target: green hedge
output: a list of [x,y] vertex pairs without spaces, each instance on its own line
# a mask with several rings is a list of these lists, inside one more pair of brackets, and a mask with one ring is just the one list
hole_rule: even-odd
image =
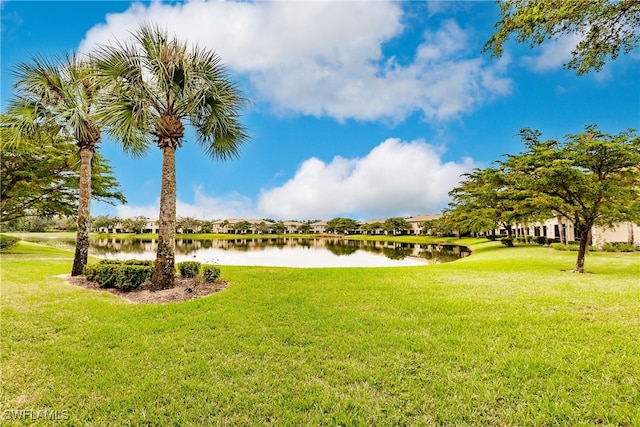
[[220,269],[216,266],[212,265],[208,265],[204,264],[206,265],[202,265],[201,270],[202,275],[204,278],[206,282],[213,282],[219,277],[221,273]]
[[621,242],[610,242],[612,243],[607,243],[602,246],[602,249],[607,252],[635,252],[636,248],[633,243]]
[[8,249],[14,246],[18,243],[20,239],[16,238],[17,237],[8,236],[0,234],[0,250],[3,250]]
[[212,282],[216,280],[220,275],[220,269],[214,265],[202,264],[198,262],[194,261],[185,261],[177,264],[178,269],[180,273],[183,277],[192,278],[198,276],[202,276],[206,282]]
[[85,267],[85,274],[88,280],[96,281],[102,288],[116,288],[121,290],[127,292],[137,289],[143,283],[151,279],[153,271],[153,261],[147,261],[131,260],[125,261],[103,260],[96,264]]
[[191,278],[196,277],[199,273],[201,263],[194,261],[186,261],[177,264],[178,270],[183,277]]

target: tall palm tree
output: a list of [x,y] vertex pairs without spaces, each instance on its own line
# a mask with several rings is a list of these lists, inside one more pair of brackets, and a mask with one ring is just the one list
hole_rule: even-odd
[[239,111],[246,101],[241,95],[235,84],[230,81],[216,54],[182,42],[157,26],[143,25],[133,33],[132,41],[100,47],[95,54],[96,72],[107,88],[100,111],[100,119],[113,137],[123,142],[125,149],[135,149],[155,143],[162,150],[163,156],[157,255],[152,281],[155,290],[174,287],[175,265],[176,184],[175,171],[175,150],[182,145],[186,124],[190,124],[195,133],[197,142],[210,158],[224,160],[238,155],[240,145],[248,139],[245,129],[239,121]]
[[14,70],[16,96],[10,103],[7,112],[17,118],[13,124],[16,130],[15,135],[37,135],[40,129],[54,130],[71,137],[76,141],[81,160],[79,182],[76,249],[72,271],[73,276],[83,274],[87,262],[89,245],[92,160],[94,152],[101,139],[100,129],[95,121],[95,117],[98,93],[91,67],[76,54],[69,54],[60,61],[43,57],[35,57],[32,61],[19,63]]

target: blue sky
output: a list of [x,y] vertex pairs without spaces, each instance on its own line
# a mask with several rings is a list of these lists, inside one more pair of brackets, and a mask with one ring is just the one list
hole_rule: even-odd
[[[535,49],[510,42],[502,59],[479,53],[498,19],[498,8],[494,2],[236,2],[202,1],[184,2],[56,1],[2,1],[2,75],[1,99],[3,111],[11,94],[11,67],[37,54],[58,55],[74,50],[86,52],[113,39],[125,39],[141,22],[154,22],[185,39],[217,52],[250,103],[241,116],[251,138],[237,159],[221,163],[205,158],[187,131],[183,147],[177,151],[178,215],[207,219],[229,218],[328,219],[338,216],[365,219],[438,213],[449,203],[447,193],[461,180],[459,175],[476,167],[485,167],[505,153],[516,154],[524,148],[515,134],[523,127],[538,128],[546,139],[583,131],[585,125],[596,123],[606,132],[617,133],[628,128],[640,128],[640,53],[636,50],[608,64],[601,72],[579,77],[562,67],[577,39],[573,36],[551,41]],[[154,146],[142,160],[126,157],[116,143],[105,136],[99,150],[109,159],[128,201],[127,206],[92,205],[92,215],[157,217],[160,189],[161,154]]]

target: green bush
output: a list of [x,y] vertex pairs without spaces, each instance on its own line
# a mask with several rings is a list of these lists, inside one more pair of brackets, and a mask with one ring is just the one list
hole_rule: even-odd
[[636,249],[634,244],[623,242],[612,242],[610,243],[606,243],[602,246],[602,250],[609,252],[634,252]]
[[550,239],[544,236],[536,236],[535,239],[536,243],[540,245],[550,245],[553,241],[553,239]]
[[634,252],[636,249],[634,245],[630,243],[622,243],[616,246],[620,252]]
[[85,274],[88,280],[95,281],[103,288],[117,288],[127,292],[136,289],[144,282],[151,279],[153,271],[153,262],[133,260],[126,261],[102,260],[98,264],[90,265],[85,268]]
[[0,250],[3,250],[8,249],[16,245],[20,239],[19,239],[15,237],[3,235],[0,234]]
[[137,260],[133,259],[135,260],[128,260],[124,262],[124,264],[129,265],[147,266],[151,266],[154,265],[154,261],[150,260]]
[[123,291],[128,292],[136,289],[143,283],[151,279],[153,271],[153,267],[148,265],[129,265],[125,264],[119,268],[118,272],[117,272],[116,287]]
[[216,266],[212,265],[208,265],[204,264],[206,265],[202,265],[201,272],[202,270],[202,275],[204,278],[206,282],[212,282],[216,280],[220,275],[220,270],[221,269]]
[[186,261],[178,264],[178,269],[180,273],[183,277],[192,278],[198,275],[200,269],[201,263],[194,261]]
[[85,269],[85,275],[87,279],[98,283],[103,288],[110,288],[115,287],[118,267],[119,263],[107,260],[105,260],[93,265],[88,265]]
[[512,247],[514,246],[512,238],[503,238],[502,240],[501,238],[501,243],[506,246],[508,247]]
[[[573,243],[565,244],[567,245],[560,243],[551,243],[551,247],[556,250],[561,251],[570,251],[575,252],[579,251],[579,244]],[[592,250],[592,247],[588,248]]]

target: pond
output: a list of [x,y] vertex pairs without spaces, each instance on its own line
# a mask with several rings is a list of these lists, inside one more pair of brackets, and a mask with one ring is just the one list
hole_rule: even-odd
[[[227,265],[302,267],[373,267],[414,266],[454,261],[470,254],[470,250],[466,247],[454,245],[422,244],[375,241],[357,241],[338,238],[303,238],[268,237],[262,238],[206,239],[176,239],[176,262],[189,261],[198,261],[204,263]],[[110,237],[91,237],[89,254],[100,258],[125,260],[130,259],[154,259],[158,241],[152,239],[126,238]],[[39,243],[73,248],[74,241],[55,239]]]

